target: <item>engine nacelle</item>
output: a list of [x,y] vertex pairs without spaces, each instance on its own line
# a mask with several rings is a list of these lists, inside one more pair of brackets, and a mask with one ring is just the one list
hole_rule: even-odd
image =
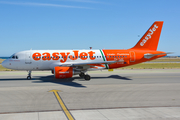
[[54,67],[54,75],[56,79],[60,79],[71,78],[73,75],[73,68],[71,67],[61,67],[57,66],[59,67]]

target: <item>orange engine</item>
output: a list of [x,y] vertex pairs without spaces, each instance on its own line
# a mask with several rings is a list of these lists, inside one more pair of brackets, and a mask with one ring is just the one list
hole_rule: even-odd
[[73,75],[73,68],[71,67],[54,67],[54,75],[56,79],[60,79],[71,78]]

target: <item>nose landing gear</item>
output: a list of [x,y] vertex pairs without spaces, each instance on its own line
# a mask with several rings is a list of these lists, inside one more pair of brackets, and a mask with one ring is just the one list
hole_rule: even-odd
[[27,80],[31,80],[31,71],[28,71],[28,73]]

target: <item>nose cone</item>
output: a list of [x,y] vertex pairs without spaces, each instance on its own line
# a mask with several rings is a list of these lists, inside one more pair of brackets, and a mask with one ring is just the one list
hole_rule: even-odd
[[3,67],[7,68],[8,64],[7,60],[5,60],[1,63]]

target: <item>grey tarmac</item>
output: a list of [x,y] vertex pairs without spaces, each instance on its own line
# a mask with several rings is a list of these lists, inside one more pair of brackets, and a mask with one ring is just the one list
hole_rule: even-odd
[[66,106],[76,120],[94,120],[99,119],[106,120],[121,120],[119,119],[127,120],[131,119],[136,120],[142,119],[151,120],[163,120],[180,119],[180,69],[160,69],[138,70],[117,70],[119,69],[113,71],[115,72],[101,71],[89,72],[91,79],[90,81],[86,81],[78,76],[74,76],[73,78],[61,80],[54,78],[50,71],[32,72],[32,80],[26,80],[27,72],[21,71],[6,71],[0,72],[0,120],[50,120],[67,120],[67,118],[63,112],[53,93],[47,91],[54,90],[60,90],[59,94],[63,100]]

